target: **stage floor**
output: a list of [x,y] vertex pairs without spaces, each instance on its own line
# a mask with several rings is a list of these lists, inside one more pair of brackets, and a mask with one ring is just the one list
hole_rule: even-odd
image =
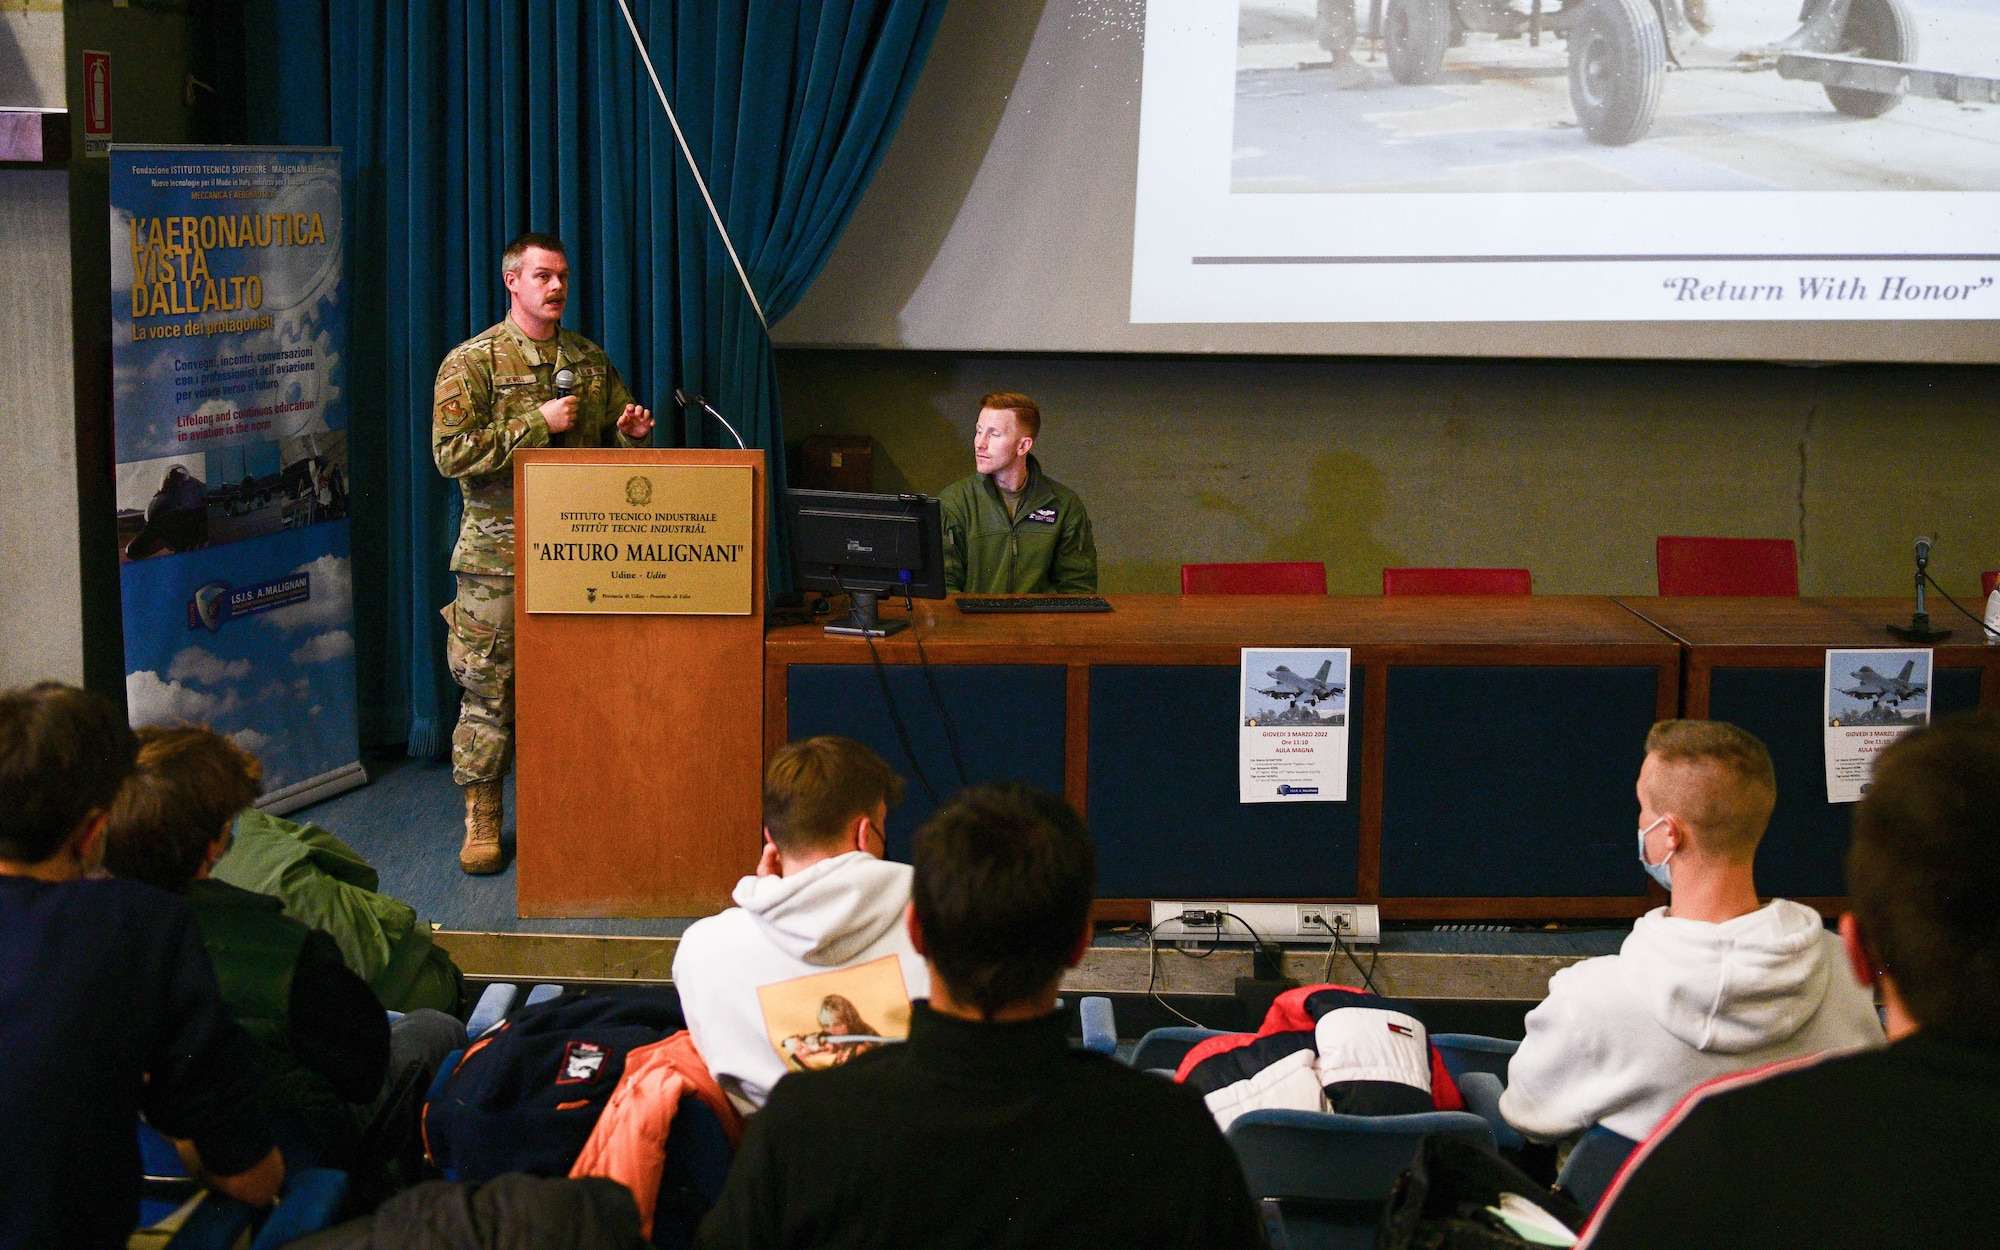
[[[383,756],[367,760],[368,785],[292,814],[292,819],[315,822],[332,831],[378,869],[382,891],[409,903],[426,920],[460,932],[638,937],[678,937],[694,919],[524,919],[517,916],[515,870],[513,864],[514,782],[507,780],[503,837],[509,866],[501,873],[481,878],[460,871],[455,857],[462,835],[462,800],[446,762]],[[1494,931],[1469,928],[1391,930],[1383,935],[1382,952],[1580,957],[1616,952],[1628,925],[1543,931]],[[1145,934],[1135,927],[1100,929],[1095,945],[1107,948],[1146,948]]]
[[536,934],[669,937],[681,934],[693,919],[524,919],[517,916],[516,873],[513,861],[515,808],[514,779],[505,781],[503,840],[508,866],[499,874],[474,877],[461,872],[456,857],[463,835],[463,801],[448,762],[383,756],[365,761],[370,784],[291,814],[289,819],[318,823],[339,837],[378,869],[381,891],[412,905],[421,918],[455,931]]

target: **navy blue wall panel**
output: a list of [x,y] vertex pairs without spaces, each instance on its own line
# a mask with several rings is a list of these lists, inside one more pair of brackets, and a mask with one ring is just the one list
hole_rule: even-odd
[[[1021,780],[1060,796],[1064,788],[1066,667],[1059,665],[1014,666],[940,665],[932,667],[943,708],[957,733],[970,783]],[[908,862],[915,831],[934,809],[900,743],[873,665],[790,665],[788,692],[788,737],[793,740],[824,734],[838,734],[859,740],[879,753],[906,781],[905,802],[889,814],[889,857]],[[943,801],[961,788],[944,724],[919,668],[906,665],[886,665],[888,683],[922,768]]]
[[[1099,855],[1099,896],[1129,898],[1353,897],[1357,888],[1360,740],[1358,719],[1349,734],[1349,798],[1345,803],[1238,803],[1238,668],[1231,666],[1095,666],[1091,668],[1088,821]],[[1352,672],[1348,708],[1363,707],[1362,671]]]
[[[1761,893],[1788,897],[1845,895],[1844,859],[1850,836],[1852,805],[1827,803],[1824,764],[1824,737],[1821,722],[1824,670],[1816,668],[1718,668],[1711,673],[1709,717],[1738,725],[1764,741],[1772,756],[1778,786],[1777,807],[1756,859],[1756,880]],[[1932,686],[1934,716],[1978,706],[1980,670],[1935,668]]]
[[1658,668],[1614,666],[1395,666],[1388,671],[1381,892],[1385,897],[1636,896],[1644,893],[1645,878],[1636,860],[1636,781],[1646,733],[1656,718]]

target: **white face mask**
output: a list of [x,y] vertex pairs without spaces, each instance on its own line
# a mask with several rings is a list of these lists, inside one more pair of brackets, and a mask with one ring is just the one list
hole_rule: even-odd
[[1645,840],[1650,831],[1666,821],[1669,817],[1663,816],[1646,826],[1638,830],[1638,857],[1644,871],[1665,889],[1672,891],[1672,875],[1669,863],[1676,851],[1672,850],[1657,864],[1647,862]]

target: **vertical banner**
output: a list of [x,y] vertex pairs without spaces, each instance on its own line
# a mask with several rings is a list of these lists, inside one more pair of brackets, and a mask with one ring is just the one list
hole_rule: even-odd
[[1349,649],[1244,648],[1241,652],[1241,700],[1239,712],[1239,803],[1345,801],[1347,797]]
[[345,327],[339,149],[112,146],[110,231],[117,522],[129,711],[134,724],[208,724],[257,755],[265,769],[265,809],[285,812],[361,783],[349,560],[347,412],[342,386]]
[[1930,721],[1928,693],[1934,654],[1928,649],[1827,650],[1826,652],[1823,709],[1828,803],[1858,802],[1867,789],[1876,757],[1911,729]]

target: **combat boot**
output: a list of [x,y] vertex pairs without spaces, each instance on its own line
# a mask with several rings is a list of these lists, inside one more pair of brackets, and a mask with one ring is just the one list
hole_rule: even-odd
[[496,873],[504,867],[500,839],[502,808],[502,783],[498,779],[467,784],[463,787],[466,807],[464,842],[459,855],[461,867],[468,874],[482,875]]

